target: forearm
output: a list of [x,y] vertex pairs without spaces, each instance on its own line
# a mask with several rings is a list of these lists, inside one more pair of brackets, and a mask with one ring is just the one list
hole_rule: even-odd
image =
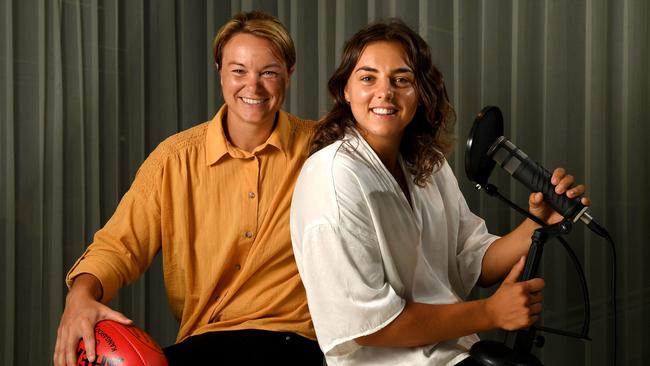
[[520,257],[527,255],[530,247],[532,234],[540,226],[529,219],[526,219],[513,231],[493,242],[485,253],[482,263],[481,275],[478,282],[479,286],[490,286],[503,279]]
[[95,235],[93,241],[68,272],[65,280],[71,289],[74,279],[85,273],[92,274],[101,282],[102,296],[99,300],[103,303],[108,303],[117,293],[120,289],[133,282],[149,267],[162,242],[160,221],[153,210],[134,193],[130,191],[125,194],[113,215],[104,226]]
[[363,346],[392,347],[412,347],[425,345],[456,338],[475,333],[489,330],[495,327],[486,308],[487,300],[478,300],[452,304],[434,304],[408,303],[400,315],[388,325],[372,334],[357,338],[356,342]]

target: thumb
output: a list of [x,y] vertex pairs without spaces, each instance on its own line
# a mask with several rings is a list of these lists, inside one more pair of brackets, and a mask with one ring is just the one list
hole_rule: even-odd
[[529,195],[529,206],[532,208],[537,208],[542,205],[544,196],[541,192],[534,192]]
[[103,318],[108,320],[112,320],[125,325],[129,325],[133,323],[133,321],[125,316],[125,315],[117,311],[110,309],[108,309]]
[[513,283],[517,282],[518,279],[522,273],[525,265],[525,258],[523,255],[518,261],[512,268],[509,273],[506,277],[503,282]]

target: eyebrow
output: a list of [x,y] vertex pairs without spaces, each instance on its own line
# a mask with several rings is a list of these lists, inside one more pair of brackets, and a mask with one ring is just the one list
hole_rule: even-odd
[[[282,66],[280,64],[276,63],[272,63],[262,67],[262,69],[272,68],[273,67],[282,68]],[[231,66],[233,65],[242,67],[246,68],[246,65],[236,62],[231,62],[226,66]]]
[[[362,71],[378,73],[380,71],[376,69],[369,66],[363,66],[354,71],[356,72]],[[398,68],[390,71],[393,73],[414,73],[410,68],[406,67],[401,67],[403,68]]]

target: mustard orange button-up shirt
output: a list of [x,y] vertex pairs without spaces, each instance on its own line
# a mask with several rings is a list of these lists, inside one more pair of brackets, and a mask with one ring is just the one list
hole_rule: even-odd
[[309,140],[313,132],[313,122],[304,121],[281,111],[273,131],[267,141],[250,153],[234,147],[226,140],[221,121],[227,110],[224,105],[212,120],[172,136],[164,141],[153,151],[140,168],[132,185],[119,204],[113,216],[95,236],[94,241],[67,274],[68,286],[78,274],[89,273],[98,278],[103,288],[102,302],[108,302],[120,288],[134,281],[148,268],[156,254],[161,250],[166,289],[173,313],[180,322],[177,342],[189,336],[211,331],[249,329],[293,332],[315,340],[315,334],[308,310],[305,292],[294,259],[290,240],[289,223],[290,204],[295,181],[307,156]]

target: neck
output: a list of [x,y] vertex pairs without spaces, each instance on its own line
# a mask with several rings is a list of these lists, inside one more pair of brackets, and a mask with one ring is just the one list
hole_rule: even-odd
[[251,152],[256,148],[266,142],[272,132],[275,125],[275,118],[261,123],[251,123],[243,121],[235,121],[226,114],[223,124],[225,135],[229,142],[234,146],[244,151]]
[[397,171],[400,169],[398,161],[399,151],[393,152],[382,152],[375,150],[378,156],[383,163],[391,174],[395,176]]
[[399,168],[398,159],[400,152],[400,147],[401,137],[398,139],[393,138],[387,139],[379,139],[375,137],[367,136],[363,136],[382,162],[393,175]]

